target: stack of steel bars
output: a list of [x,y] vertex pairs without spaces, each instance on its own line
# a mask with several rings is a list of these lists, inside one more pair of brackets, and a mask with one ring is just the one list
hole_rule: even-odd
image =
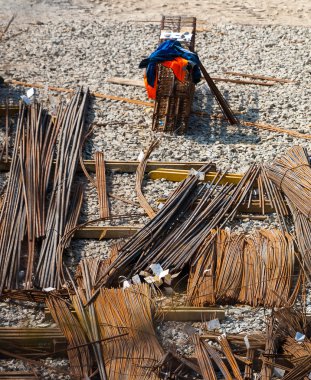
[[151,264],[159,262],[164,269],[169,269],[172,274],[181,271],[196,255],[196,261],[200,258],[197,254],[198,250],[210,235],[213,228],[222,227],[236,216],[239,206],[244,205],[246,208],[250,206],[252,199],[256,198],[260,202],[263,212],[267,199],[277,212],[278,218],[282,229],[286,230],[288,210],[283,197],[275,186],[266,176],[265,168],[261,165],[252,165],[235,188],[232,184],[223,183],[224,173],[218,173],[210,184],[200,186],[200,179],[203,173],[209,170],[208,166],[202,169],[197,173],[190,175],[171,196],[165,205],[147,225],[127,242],[121,250],[119,256],[110,269],[114,268],[114,272],[104,281],[99,281],[97,287],[105,283],[110,284],[117,281],[118,276],[132,276],[148,269]]
[[99,295],[94,303],[87,304],[94,291],[94,285],[105,269],[107,263],[99,259],[83,259],[79,265],[76,278],[76,283],[72,281],[74,293],[71,297],[71,306],[76,314],[72,315],[66,302],[57,298],[57,294],[51,293],[48,300],[48,306],[54,319],[68,340],[68,351],[72,373],[79,378],[91,377],[92,370],[98,372],[101,379],[159,379],[153,369],[164,354],[156,338],[152,322],[152,306],[150,290],[147,284],[133,286],[126,289],[112,289],[102,288]]
[[[36,239],[45,237],[45,222],[46,194],[49,182],[55,142],[60,128],[60,111],[54,125],[50,116],[37,104],[27,108],[22,104],[20,108],[10,173],[7,188],[5,193],[0,215],[0,293],[6,288],[11,289],[18,288],[20,281],[24,282],[24,286],[27,290],[33,286],[33,276],[36,246]],[[22,242],[26,238],[27,243],[26,252],[22,248]]]
[[276,230],[260,230],[247,237],[244,233],[231,232],[227,229],[219,231],[207,239],[198,252],[199,260],[192,266],[188,282],[188,302],[196,306],[202,306],[207,304],[240,302],[256,306],[263,305],[269,307],[276,307],[292,305],[297,297],[301,282],[301,272],[295,273],[296,255],[293,239],[289,234]]
[[[82,201],[82,186],[73,186],[73,180],[76,169],[80,143],[84,132],[84,120],[87,106],[88,90],[83,93],[81,88],[72,98],[67,107],[59,106],[56,117],[52,117],[37,104],[27,107],[21,104],[19,115],[9,178],[7,188],[0,213],[0,294],[5,289],[30,289],[35,286],[40,288],[49,287],[59,288],[62,283],[62,253],[67,243],[62,245],[62,237],[76,225]],[[57,150],[56,164],[52,181],[50,177],[56,146]],[[49,187],[53,188],[51,193],[47,192]]]
[[[147,253],[152,248],[160,243],[170,232],[175,230],[178,223],[186,214],[193,205],[198,196],[197,189],[199,182],[199,174],[194,174],[186,178],[171,195],[163,207],[151,221],[149,221],[145,227],[134,235],[122,248],[118,257],[107,270],[107,273],[113,269],[113,274],[106,278],[105,283],[111,282],[117,279],[118,277],[127,275],[130,269],[130,265],[137,267],[142,267],[141,262],[144,256],[149,257]],[[104,283],[103,278],[99,278],[96,287],[100,287]],[[211,165],[207,165],[200,171],[208,171]],[[150,264],[153,262],[150,259]]]
[[85,119],[89,94],[88,90],[83,93],[81,89],[75,93],[62,115],[61,122],[60,137],[58,143],[58,148],[53,183],[53,188],[46,219],[46,236],[42,243],[36,268],[35,277],[37,286],[44,288],[49,287],[59,288],[62,284],[63,280],[62,271],[62,260],[63,248],[59,249],[62,238],[66,233],[76,225],[82,201],[82,186],[78,186],[74,187],[74,177],[78,162],[80,145],[82,141],[85,130]]
[[305,148],[299,146],[295,146],[289,150],[282,156],[277,159],[271,164],[267,166],[267,173],[269,178],[277,185],[279,189],[283,191],[287,197],[300,212],[308,218],[311,218],[311,169],[309,159],[309,157]]

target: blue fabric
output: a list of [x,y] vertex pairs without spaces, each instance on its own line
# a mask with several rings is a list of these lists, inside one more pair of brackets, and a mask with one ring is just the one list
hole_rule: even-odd
[[201,72],[199,66],[200,62],[197,54],[183,48],[179,42],[175,40],[167,40],[160,44],[159,46],[148,58],[141,61],[139,68],[147,68],[146,73],[148,84],[154,87],[155,80],[156,76],[156,64],[166,61],[170,61],[177,57],[181,57],[188,60],[189,64],[192,68],[192,79],[194,83],[199,83],[201,76]]

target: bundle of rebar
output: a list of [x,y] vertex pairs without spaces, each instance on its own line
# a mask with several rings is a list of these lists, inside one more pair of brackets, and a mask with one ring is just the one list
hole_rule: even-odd
[[46,300],[46,304],[50,311],[52,317],[57,324],[67,340],[68,346],[67,350],[70,366],[71,374],[74,378],[81,379],[90,377],[92,373],[92,361],[89,347],[87,337],[80,325],[77,319],[73,314],[67,302],[63,299],[55,294],[51,293]]
[[267,172],[268,176],[276,185],[282,191],[298,210],[308,218],[311,218],[311,169],[307,152],[305,148],[299,146],[295,146],[290,149],[282,156],[278,158],[271,164],[267,166]]
[[[67,107],[59,106],[55,117],[51,117],[41,106],[36,103],[28,107],[21,104],[19,114],[10,172],[8,183],[0,213],[0,294],[5,288],[10,290],[20,288],[31,289],[35,286],[40,288],[51,287],[59,288],[61,284],[62,266],[62,253],[70,241],[62,241],[63,236],[71,229],[76,226],[82,201],[82,185],[73,186],[73,179],[77,165],[79,146],[84,130],[84,119],[87,105],[88,91],[84,93],[80,89],[72,98]],[[54,174],[51,179],[51,171],[55,150],[57,150],[57,156]],[[52,186],[52,194],[47,190]]]
[[[195,345],[195,350],[201,372],[204,379],[208,379],[215,380],[218,378],[213,363],[215,363],[216,368],[220,371],[225,379],[231,380],[235,379],[239,380],[243,380],[243,378],[236,360],[228,341],[224,334],[218,337],[218,343],[220,344],[222,351],[219,352],[216,348],[208,344],[208,342],[197,335],[193,335],[193,341]],[[229,366],[226,364],[224,358],[228,362]]]
[[[159,244],[168,233],[176,228],[178,222],[187,212],[194,203],[197,198],[196,192],[199,181],[199,174],[194,174],[185,179],[171,195],[163,207],[154,218],[149,221],[146,226],[136,233],[121,249],[117,258],[97,282],[96,287],[98,288],[104,283],[108,284],[116,280],[120,276],[124,276],[128,274],[134,263],[138,267],[142,267],[140,261],[153,246]],[[114,269],[112,275],[107,278],[106,274],[112,270]],[[207,171],[211,165],[207,165],[203,170]],[[106,277],[104,282],[102,277]]]
[[297,253],[295,252],[293,239],[290,235],[279,230],[261,230],[249,236],[244,233],[231,233],[228,229],[219,231],[208,237],[197,253],[200,258],[192,268],[189,276],[187,293],[189,302],[195,306],[202,306],[207,304],[240,302],[256,306],[263,305],[269,307],[276,307],[292,305],[296,298],[300,287],[301,274],[299,270],[295,273],[295,266]]
[[151,309],[151,296],[149,287],[146,283],[142,285],[136,285],[126,289],[106,289],[102,288],[100,294],[95,303],[102,338],[107,339],[120,334],[127,334],[119,339],[108,340],[104,348],[105,365],[107,373],[109,379],[158,379],[158,376],[153,371],[154,366],[158,363],[163,354],[162,349],[157,340],[153,327]]
[[[117,280],[118,276],[132,276],[148,269],[151,264],[158,263],[165,269],[169,269],[171,274],[181,271],[196,255],[195,262],[199,260],[201,255],[196,253],[208,238],[209,239],[214,228],[225,226],[227,222],[235,217],[240,206],[249,207],[253,199],[257,200],[261,206],[264,214],[265,205],[268,200],[276,211],[281,228],[286,230],[288,210],[283,197],[273,183],[268,179],[264,166],[253,164],[241,179],[236,187],[231,184],[224,183],[225,173],[218,172],[210,184],[201,185],[199,180],[205,172],[209,170],[208,166],[189,176],[171,196],[164,206],[148,224],[128,241],[121,250],[119,256],[110,269],[114,268],[113,275],[106,277],[105,284],[111,284]],[[98,281],[97,288],[104,283],[103,281]],[[178,207],[174,206],[177,201]]]
[[295,236],[297,244],[299,249],[300,257],[300,264],[305,274],[309,281],[311,281],[311,220],[308,218],[294,206],[292,202],[288,200],[288,203],[292,214],[295,230]]
[[[100,379],[152,379],[157,380],[158,376],[153,370],[163,356],[163,352],[156,338],[152,321],[152,306],[150,289],[147,284],[137,285],[124,289],[113,289],[101,288],[100,293],[94,303],[87,304],[94,291],[94,285],[102,275],[107,264],[106,260],[101,260],[97,258],[81,259],[76,276],[76,281],[71,280],[75,292],[71,296],[71,301],[68,305],[64,300],[59,299],[52,293],[48,300],[48,305],[52,315],[67,339],[68,343],[68,352],[72,373],[79,378],[91,377],[90,373],[98,372]],[[74,317],[70,312],[69,305],[74,311]]]
[[[21,104],[20,108],[10,172],[8,183],[3,202],[4,206],[0,210],[0,293],[6,288],[11,289],[18,288],[20,282],[24,281],[24,287],[27,289],[32,288],[36,246],[36,239],[44,237],[46,230],[45,221],[46,195],[49,182],[55,142],[60,128],[59,118],[60,111],[54,125],[50,116],[39,105],[35,104],[29,108]],[[26,248],[22,250],[22,242],[26,238]]]
[[[62,284],[63,280],[62,275],[62,257],[63,249],[57,249],[64,235],[67,232],[66,227],[69,222],[70,227],[75,227],[82,201],[82,192],[83,190],[81,186],[74,188],[74,176],[77,167],[79,155],[79,150],[85,131],[85,119],[89,93],[88,90],[83,93],[81,88],[75,94],[65,109],[61,121],[61,129],[54,174],[52,195],[49,204],[46,220],[46,236],[42,243],[36,268],[35,277],[37,286],[45,288],[50,287],[59,288]],[[74,203],[72,193],[76,194]]]

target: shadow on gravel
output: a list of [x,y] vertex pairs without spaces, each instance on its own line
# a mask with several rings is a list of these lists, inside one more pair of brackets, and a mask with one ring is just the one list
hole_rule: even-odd
[[[215,99],[210,92],[206,85],[202,85],[197,87],[195,94],[192,108],[193,112],[190,118],[188,131],[184,138],[194,140],[200,144],[205,144],[209,145],[217,142],[221,144],[240,144],[238,143],[256,144],[261,140],[257,130],[253,128],[240,125],[231,125],[223,119],[220,107]],[[239,104],[231,105],[235,101],[230,102],[230,98],[229,91],[224,91],[222,94],[235,113],[240,110],[244,110],[244,114],[237,114],[237,118],[242,121],[250,120],[254,122],[259,120],[260,113],[258,105],[259,101],[257,92],[252,93],[252,108],[249,107],[248,100],[242,96],[239,100]]]

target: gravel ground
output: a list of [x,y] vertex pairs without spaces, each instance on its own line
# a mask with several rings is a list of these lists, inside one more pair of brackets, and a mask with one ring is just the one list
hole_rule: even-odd
[[[138,99],[147,100],[144,88],[122,86],[106,83],[106,79],[112,76],[141,79],[143,74],[137,67],[140,60],[151,53],[157,44],[159,32],[158,25],[77,19],[74,24],[70,20],[59,23],[48,21],[41,25],[21,26],[15,25],[4,38],[0,51],[1,68],[0,73],[4,78],[74,88],[79,85],[89,86],[92,91]],[[303,133],[310,133],[310,92],[311,85],[310,70],[311,58],[309,49],[311,29],[306,27],[231,25],[219,24],[197,34],[196,50],[211,75],[224,76],[223,71],[235,71],[280,77],[295,80],[295,84],[277,84],[273,87],[245,86],[219,82],[219,87],[229,102],[232,109],[240,113],[240,119],[268,123]],[[282,134],[275,134],[247,127],[231,127],[218,119],[192,115],[188,133],[183,136],[161,136],[160,145],[150,157],[155,160],[187,161],[215,161],[218,167],[235,172],[244,172],[252,161],[269,161],[295,144],[302,144],[311,150],[311,143]],[[151,109],[114,101],[95,100],[89,118],[92,123],[97,123],[93,135],[86,145],[84,155],[89,159],[98,150],[104,151],[106,159],[130,160],[136,159],[141,149],[146,148],[151,140],[152,134],[150,129],[152,113]],[[266,310],[243,307],[229,307],[225,320],[221,322],[221,331],[236,333],[264,329]],[[204,324],[196,324],[167,322],[158,324],[157,331],[165,347],[176,346],[181,353],[191,355],[193,351],[189,338],[192,331],[204,331]],[[11,325],[26,326],[52,323],[45,320],[42,312],[32,308],[1,303],[0,326]],[[108,254],[111,241],[100,241],[74,240],[68,252],[68,262],[75,265],[79,257],[94,255],[104,257]],[[135,202],[135,176],[127,174],[110,174],[108,178],[109,191]],[[203,82],[197,85],[193,109],[218,114],[219,110],[208,90],[207,85]],[[177,184],[165,181],[151,181],[146,179],[143,186],[147,199],[157,208],[155,200],[168,194]],[[94,189],[87,185],[87,196],[82,208],[81,222],[98,217],[97,195]],[[119,215],[142,213],[142,208],[111,200],[112,213]],[[148,218],[137,215],[129,220],[116,220],[117,223],[144,224]],[[246,230],[262,227],[262,223],[246,220],[239,226]],[[10,96],[17,99],[24,90],[19,88],[4,89],[4,95],[10,90]],[[54,95],[36,92],[42,98],[48,100],[52,106],[55,102]],[[0,192],[6,176],[0,175]],[[46,374],[44,378],[56,378]],[[9,361],[14,367],[16,361]],[[0,137],[4,136],[2,127]]]

